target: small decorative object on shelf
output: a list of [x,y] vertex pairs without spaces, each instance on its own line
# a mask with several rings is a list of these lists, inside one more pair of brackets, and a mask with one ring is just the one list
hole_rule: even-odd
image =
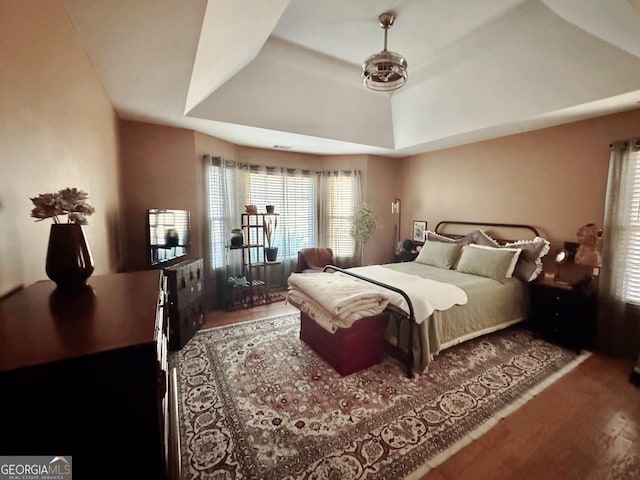
[[[272,262],[276,261],[278,251],[278,247],[274,247],[272,244],[278,223],[278,216],[275,214],[273,214],[273,207],[272,212],[267,214],[263,217],[263,221],[264,235],[266,240],[267,246],[265,249],[265,256],[267,261]],[[267,206],[267,211],[269,210]]]
[[[75,289],[83,287],[94,270],[93,258],[82,226],[88,224],[87,217],[94,213],[95,209],[87,203],[88,194],[75,188],[67,188],[54,193],[41,194],[31,199],[34,206],[30,214],[39,222],[50,217],[54,222],[51,226],[46,259],[46,275],[57,284],[58,288],[65,289]],[[62,223],[59,217],[67,214],[67,223]]]
[[245,213],[250,215],[254,215],[258,213],[258,210],[256,205],[245,205]]
[[266,209],[267,214],[274,214],[275,212],[275,206],[273,205],[268,205],[265,207]]
[[243,245],[244,241],[244,237],[243,232],[241,228],[237,228],[239,229],[232,229],[230,243],[232,247],[240,247]]

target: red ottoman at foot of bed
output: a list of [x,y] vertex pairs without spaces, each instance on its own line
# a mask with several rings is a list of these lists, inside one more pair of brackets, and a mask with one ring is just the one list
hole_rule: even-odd
[[379,363],[383,360],[385,349],[385,336],[386,319],[384,314],[358,320],[349,328],[340,328],[333,334],[324,329],[305,313],[301,312],[301,321],[300,338],[339,373],[343,376],[362,370]]

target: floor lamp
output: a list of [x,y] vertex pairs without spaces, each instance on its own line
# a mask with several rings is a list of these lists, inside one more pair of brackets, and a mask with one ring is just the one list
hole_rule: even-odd
[[391,205],[391,213],[395,215],[396,214],[398,215],[398,219],[396,227],[396,244],[395,251],[399,253],[401,246],[400,234],[401,222],[401,202],[399,198],[394,198]]

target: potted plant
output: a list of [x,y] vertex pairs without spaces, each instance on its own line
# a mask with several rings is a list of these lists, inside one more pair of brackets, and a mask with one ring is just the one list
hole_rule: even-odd
[[364,246],[368,240],[372,237],[377,225],[377,219],[371,207],[365,202],[361,202],[351,218],[351,226],[350,233],[356,243],[356,247],[360,257],[360,263],[362,266],[363,260],[363,254]]
[[267,245],[265,248],[265,257],[268,262],[273,262],[277,260],[278,247],[274,247],[272,243],[274,239],[275,232],[278,222],[278,216],[275,214],[266,214],[263,218],[263,223],[264,233]]
[[[50,233],[46,259],[46,272],[49,278],[57,284],[58,288],[69,289],[74,289],[84,286],[88,277],[93,273],[94,267],[92,255],[82,227],[88,224],[88,216],[94,213],[95,209],[87,203],[88,194],[83,191],[73,188],[67,188],[54,193],[41,194],[30,199],[35,207],[31,210],[31,215],[37,222],[51,217],[53,222]],[[60,216],[67,215],[67,223],[62,222]]]

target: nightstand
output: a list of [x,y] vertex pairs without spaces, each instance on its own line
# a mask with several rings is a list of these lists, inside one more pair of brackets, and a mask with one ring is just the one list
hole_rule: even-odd
[[529,322],[534,333],[548,340],[574,349],[579,353],[582,348],[588,348],[592,346],[595,334],[596,316],[596,290],[588,285],[573,285],[555,282],[548,279],[540,279],[530,285],[530,296],[531,304]]

